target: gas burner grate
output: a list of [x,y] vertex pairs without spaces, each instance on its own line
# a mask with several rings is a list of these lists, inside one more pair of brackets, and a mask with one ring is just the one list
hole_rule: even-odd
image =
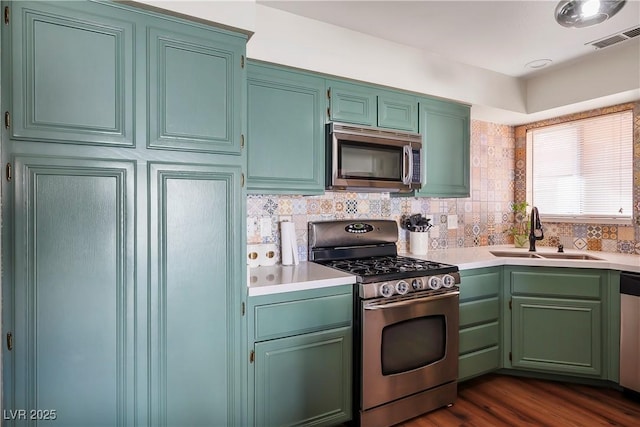
[[380,256],[375,257],[330,261],[323,263],[327,266],[347,272],[358,276],[365,277],[375,276],[383,278],[386,275],[394,275],[400,273],[412,273],[419,272],[423,274],[427,273],[432,274],[438,274],[444,269],[450,270],[451,266],[430,261],[398,256]]

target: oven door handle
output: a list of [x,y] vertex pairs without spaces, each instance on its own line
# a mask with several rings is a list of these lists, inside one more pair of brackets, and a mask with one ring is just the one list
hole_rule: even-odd
[[363,310],[375,310],[398,307],[411,305],[428,301],[433,301],[448,298],[459,295],[459,291],[455,291],[433,296],[429,296],[388,303],[365,305]]

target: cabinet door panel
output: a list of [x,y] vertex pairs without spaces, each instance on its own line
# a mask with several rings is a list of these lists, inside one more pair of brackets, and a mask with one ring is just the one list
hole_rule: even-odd
[[351,327],[256,343],[255,348],[256,426],[307,425],[334,425],[350,419],[351,409]]
[[599,376],[601,372],[601,302],[595,301],[545,298],[513,297],[512,341],[513,367],[558,371],[569,374],[582,374]]
[[324,79],[286,71],[250,65],[248,80],[248,138],[247,142],[248,156],[248,176],[247,185],[250,192],[313,194],[324,193],[324,128],[325,116]]
[[240,153],[242,73],[241,57],[244,53],[244,40],[238,38],[238,43],[212,41],[213,32],[201,31],[192,35],[164,30],[150,29],[149,34],[149,58],[150,62],[148,79],[149,101],[149,147],[158,148],[236,154]]
[[57,423],[67,426],[106,426],[132,424],[134,407],[126,402],[134,393],[134,377],[136,370],[133,362],[135,305],[134,260],[134,163],[60,158],[16,157],[15,162],[16,171],[15,228],[15,255],[14,316],[16,344],[12,355],[17,379],[14,384],[14,408],[57,409]]
[[416,195],[421,196],[444,197],[468,197],[470,193],[470,128],[469,107],[435,100],[422,100],[420,104],[420,132],[423,136],[423,187]]
[[240,281],[239,270],[241,260],[238,230],[242,222],[231,212],[238,212],[239,168],[152,163],[149,167],[150,183],[151,301],[152,325],[158,325],[151,333],[152,365],[157,368],[152,377],[152,425],[237,425],[231,409],[237,396],[228,393],[239,377],[238,357],[240,353],[239,302],[235,288]]
[[378,95],[377,101],[378,109],[378,126],[392,129],[405,130],[412,132],[418,132],[418,102],[414,96],[397,93],[383,92]]
[[[133,25],[129,22],[84,13],[74,9],[77,5],[67,4],[70,9],[65,11],[66,16],[60,16],[60,11],[42,3],[28,3],[14,2],[12,19],[12,80],[13,106],[11,110],[13,123],[11,129],[13,138],[72,143],[103,144],[126,146],[134,146],[133,125]],[[83,5],[78,4],[77,8],[82,9]]]
[[376,126],[377,110],[377,98],[374,90],[352,84],[332,81],[328,82],[330,95],[330,118],[334,121],[360,124],[370,126]]

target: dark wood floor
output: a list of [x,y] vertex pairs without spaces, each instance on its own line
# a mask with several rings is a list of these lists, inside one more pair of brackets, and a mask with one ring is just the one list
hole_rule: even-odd
[[621,392],[613,389],[500,375],[487,375],[459,385],[457,401],[452,407],[437,410],[398,425],[404,427],[432,427],[475,426],[479,427],[494,426],[539,426],[560,427],[623,426],[636,427],[640,426],[640,403],[625,398]]

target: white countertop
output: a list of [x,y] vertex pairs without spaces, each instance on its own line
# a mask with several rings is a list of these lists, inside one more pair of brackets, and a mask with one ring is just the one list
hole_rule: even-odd
[[351,284],[355,283],[355,276],[327,267],[311,262],[302,262],[297,265],[288,266],[278,265],[253,268],[249,269],[248,280],[248,295],[253,296],[264,295],[295,291],[315,289],[333,286]]
[[[588,255],[601,259],[599,260],[555,259],[505,257],[494,256],[491,251],[511,252],[525,254],[529,253],[528,248],[516,248],[512,245],[489,246],[462,248],[429,251],[426,255],[402,254],[410,257],[457,265],[460,270],[465,270],[486,267],[508,265],[586,268],[619,270],[640,272],[640,255],[635,255],[595,251],[564,250],[565,254],[573,254]],[[538,247],[535,254],[557,253],[557,247]]]
[[[568,254],[588,254],[601,260],[571,260],[506,257],[497,257],[490,251],[504,251],[520,253],[528,253],[528,248],[518,249],[510,245],[463,248],[457,248],[429,251],[426,255],[400,254],[405,256],[456,265],[461,270],[508,265],[588,268],[605,269],[640,272],[640,256],[596,251],[564,250]],[[279,265],[264,267],[251,268],[248,273],[248,295],[253,296],[312,289],[355,283],[355,276],[310,262],[302,262],[296,266],[285,266]],[[558,252],[556,248],[548,247],[539,247],[536,252],[541,254]]]

